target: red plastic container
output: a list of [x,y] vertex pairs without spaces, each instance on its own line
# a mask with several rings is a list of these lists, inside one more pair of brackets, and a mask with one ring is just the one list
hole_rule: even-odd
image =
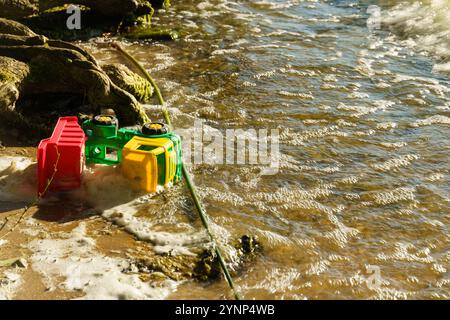
[[[81,175],[84,168],[85,157],[84,153],[86,137],[83,131],[79,125],[77,117],[74,116],[70,117],[63,117],[59,118],[51,137],[41,141],[38,147],[38,196],[43,197],[47,191],[66,191],[79,188],[81,184]],[[55,171],[55,165],[57,166],[55,175],[48,188],[47,186]]]

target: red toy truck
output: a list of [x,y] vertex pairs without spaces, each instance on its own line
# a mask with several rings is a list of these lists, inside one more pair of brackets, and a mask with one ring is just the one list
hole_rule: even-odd
[[[64,117],[59,118],[51,137],[41,141],[38,147],[38,197],[44,197],[47,191],[66,191],[79,188],[81,184],[81,176],[84,166],[85,155],[84,155],[86,136],[78,123],[78,119],[74,116]],[[49,180],[53,177],[52,181]]]

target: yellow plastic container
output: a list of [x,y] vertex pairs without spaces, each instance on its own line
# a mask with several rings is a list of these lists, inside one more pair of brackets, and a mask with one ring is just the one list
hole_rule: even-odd
[[139,190],[143,190],[147,192],[157,192],[157,185],[166,186],[174,180],[177,162],[176,153],[172,140],[168,138],[155,138],[134,136],[124,147],[122,153],[122,171],[125,177],[129,179],[133,188]]

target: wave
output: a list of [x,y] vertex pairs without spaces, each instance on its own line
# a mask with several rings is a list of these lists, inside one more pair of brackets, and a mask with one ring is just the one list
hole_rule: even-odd
[[[424,0],[422,1],[403,1],[386,10],[382,10],[380,16],[382,25],[386,27],[401,39],[404,43],[418,51],[431,55],[437,60],[433,68],[433,72],[443,72],[450,73],[450,0]],[[387,1],[379,1],[383,4]]]

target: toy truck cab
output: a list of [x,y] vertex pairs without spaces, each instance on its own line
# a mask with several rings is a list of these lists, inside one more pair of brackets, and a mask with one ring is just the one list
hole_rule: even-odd
[[118,122],[115,117],[107,115],[98,115],[91,120],[87,120],[82,124],[82,128],[87,137],[86,146],[86,159],[87,163],[96,163],[112,165],[119,164],[121,160],[123,143],[118,136]]

